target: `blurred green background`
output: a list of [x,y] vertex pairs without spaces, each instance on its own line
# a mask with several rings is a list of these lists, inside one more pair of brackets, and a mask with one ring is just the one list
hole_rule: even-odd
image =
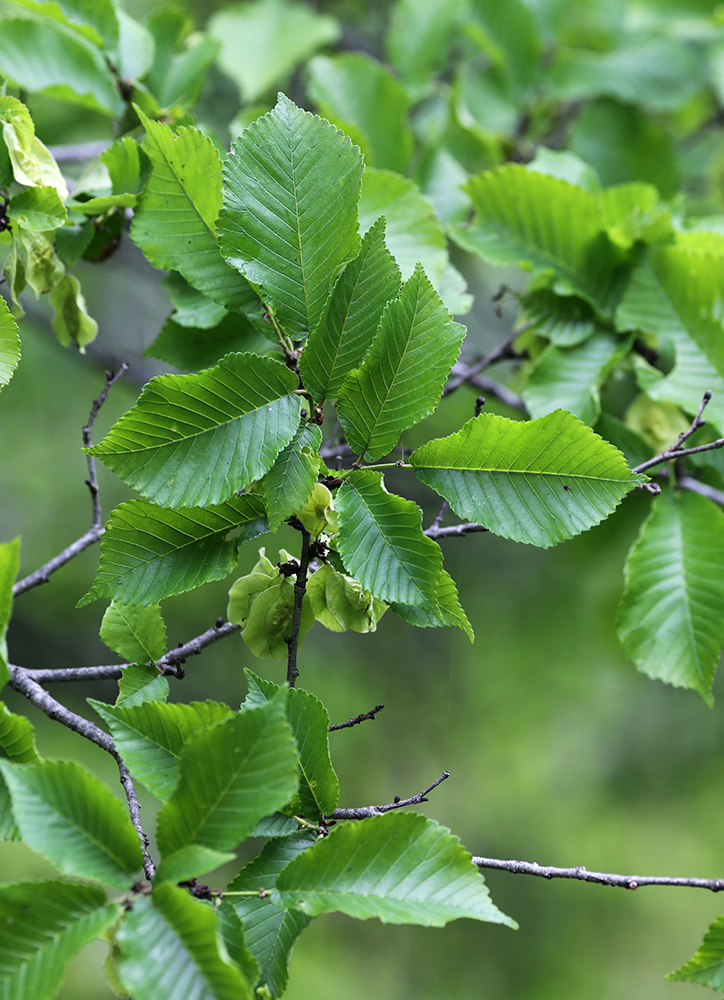
[[[373,635],[335,635],[316,625],[300,652],[301,685],[323,699],[334,722],[384,703],[377,721],[332,735],[332,752],[346,807],[413,795],[448,768],[453,776],[433,793],[424,811],[452,829],[474,854],[625,873],[716,877],[724,866],[724,734],[720,706],[710,711],[696,694],[671,689],[640,676],[619,650],[614,628],[624,557],[648,509],[648,496],[636,491],[609,521],[573,541],[544,552],[483,534],[443,542],[445,559],[477,637],[473,647],[460,631],[414,629],[389,613]],[[697,987],[663,982],[663,975],[689,958],[724,903],[704,891],[651,887],[632,893],[591,885],[489,872],[486,877],[496,904],[520,923],[519,931],[461,920],[441,930],[386,926],[334,916],[319,917],[303,935],[292,956],[289,1000],[405,1000],[580,1000],[677,1000],[696,995]],[[96,441],[133,402],[142,383],[162,369],[139,354],[157,335],[170,309],[156,273],[127,240],[106,266],[77,268],[91,313],[100,322],[99,338],[83,358],[54,341],[43,306],[28,298],[21,366],[3,394],[0,421],[0,540],[22,535],[22,573],[30,572],[87,529],[90,512],[80,434],[107,367],[128,358],[132,370],[112,392],[96,423]],[[30,668],[115,662],[97,637],[103,606],[74,607],[93,579],[98,553],[92,548],[55,575],[49,584],[19,597],[9,636],[10,660]],[[185,680],[172,683],[172,699],[217,698],[237,707],[245,693],[243,666],[281,682],[283,666],[254,659],[236,635],[188,661]],[[170,648],[200,633],[225,611],[228,580],[164,603]],[[115,765],[100,750],[48,720],[10,691],[9,708],[27,713],[37,727],[41,753],[80,759],[116,789]],[[496,317],[489,299],[506,275],[460,262],[478,299],[467,322],[474,347],[494,346],[506,336],[514,316]],[[61,994],[62,1000],[101,1000],[113,996],[99,973],[104,946],[96,943],[76,960]],[[329,1],[315,6],[349,20],[349,39],[376,37],[388,5]],[[475,392],[462,388],[418,431],[440,436],[456,430],[473,412]],[[239,102],[222,75],[212,71],[200,103],[208,120],[229,122]],[[20,844],[0,844],[0,873],[4,879],[46,874],[50,867]],[[115,685],[57,685],[52,692],[74,710],[91,715],[85,697],[115,698]],[[35,100],[41,138],[50,143],[71,138],[54,102]],[[130,493],[100,466],[101,496],[106,514]],[[79,136],[104,135],[105,122],[73,109]],[[404,489],[424,506],[428,524],[437,506],[420,484],[406,481]],[[251,843],[213,882],[221,886],[260,845]],[[219,5],[198,1],[186,4],[200,23]],[[240,574],[257,560],[253,542],[242,553]],[[141,18],[154,4],[134,0],[126,8]],[[278,546],[296,546],[291,532],[278,536]],[[142,796],[147,829],[153,805]],[[720,677],[713,694],[724,694]]]

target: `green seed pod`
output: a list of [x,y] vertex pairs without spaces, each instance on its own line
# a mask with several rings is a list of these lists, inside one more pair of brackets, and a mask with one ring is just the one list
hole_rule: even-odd
[[324,565],[307,582],[307,592],[314,617],[331,631],[341,632],[349,629],[361,633],[375,631],[378,621],[387,609],[387,605],[382,601],[374,597],[351,578],[335,571],[331,565]]

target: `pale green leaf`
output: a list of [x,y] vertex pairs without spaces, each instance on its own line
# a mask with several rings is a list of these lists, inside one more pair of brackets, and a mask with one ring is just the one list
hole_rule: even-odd
[[367,590],[384,601],[408,604],[434,612],[437,607],[437,592],[442,566],[440,547],[424,535],[421,528],[422,512],[415,503],[385,491],[382,474],[367,470],[360,470],[351,474],[336,493],[335,498],[339,519],[339,532],[336,545],[347,572]]
[[[0,702],[0,758],[8,759],[15,763],[26,763],[38,759],[35,743],[35,734],[31,723],[23,716],[17,715],[9,711],[4,704]],[[13,818],[10,794],[3,777],[0,774],[0,840],[18,840],[19,834]]]
[[15,180],[26,186],[51,186],[56,189],[62,200],[68,196],[67,186],[54,159],[46,147],[36,137],[33,123],[28,110],[20,101],[12,97],[0,97],[0,121],[4,140],[12,165]]
[[618,618],[618,633],[625,650],[642,672],[676,686],[696,689],[712,705],[711,686],[724,639],[724,514],[710,501],[693,493],[671,491],[654,500],[652,510],[628,556],[625,572],[626,586]]
[[482,876],[472,865],[470,856],[451,832],[423,815],[392,813],[340,826],[327,837],[296,858],[278,875],[273,898],[283,905],[297,907],[310,916],[338,910],[358,919],[378,918],[386,923],[412,923],[427,926],[441,926],[451,920],[463,917],[518,926],[493,904]]
[[116,195],[124,193],[140,194],[143,189],[150,173],[151,165],[149,160],[139,143],[129,136],[125,136],[113,143],[102,153],[100,158],[102,163],[106,168],[111,181],[111,194]]
[[479,44],[484,53],[501,71],[505,80],[511,87],[513,93],[525,93],[528,88],[535,84],[540,74],[543,54],[543,45],[538,33],[533,10],[524,0],[507,0],[503,3],[493,0],[472,0],[472,17],[466,25],[468,35]]
[[668,974],[665,978],[669,981],[689,982],[708,987],[719,992],[724,992],[724,915],[712,922],[700,946],[690,960],[678,969]]
[[10,199],[7,211],[7,217],[25,229],[41,232],[53,230],[64,224],[67,219],[67,212],[55,187],[47,186],[40,186],[27,189],[16,194]]
[[[257,574],[253,574],[254,588],[251,602],[243,618],[236,613],[235,606],[239,588],[249,577],[237,581],[230,591],[230,600],[227,613],[230,622],[243,625],[241,637],[249,649],[260,658],[270,656],[275,660],[287,660],[289,648],[287,640],[291,632],[295,605],[295,590],[291,578],[287,578],[275,572],[275,579],[269,580],[264,578],[260,581],[256,580]],[[315,622],[307,596],[303,598],[298,638],[298,647],[302,644],[308,631]],[[256,589],[256,582],[261,582],[261,586]]]
[[446,438],[434,440],[415,450],[409,458],[419,479],[442,495],[460,517],[479,522],[506,538],[547,547],[585,531],[610,515],[623,497],[646,477],[632,474],[620,453],[568,412],[559,410],[537,420],[522,423],[492,414],[483,414],[469,421],[460,431]]
[[140,199],[131,226],[131,237],[154,267],[179,271],[190,284],[231,310],[252,311],[257,307],[258,299],[246,280],[221,258],[215,236],[215,226],[221,203],[221,162],[219,153],[212,140],[197,129],[184,127],[174,133],[167,125],[141,117],[146,133],[142,148],[151,162],[151,172],[143,195]]
[[232,893],[274,889],[278,873],[298,855],[307,850],[315,841],[316,837],[313,831],[306,830],[291,836],[279,837],[270,841],[256,858],[247,864],[228,887],[226,898],[241,921],[247,946],[259,964],[260,983],[269,989],[273,997],[281,997],[287,985],[289,960],[294,943],[311,919],[297,909],[275,905],[269,897],[234,897]]
[[301,402],[295,391],[299,380],[281,362],[251,354],[229,354],[216,367],[191,375],[164,375],[152,379],[143,390],[136,405],[117,422],[103,441],[87,450],[149,500],[166,507],[218,504],[266,473],[298,427]]
[[119,29],[117,16],[118,12],[112,0],[13,0],[14,4],[37,12],[74,30],[97,46],[111,48],[117,43]]
[[4,686],[9,677],[8,666],[8,654],[6,638],[9,623],[12,615],[13,603],[13,586],[18,572],[19,564],[20,538],[17,538],[11,542],[0,544],[0,689]]
[[328,562],[315,571],[308,581],[306,591],[315,619],[331,631],[340,632],[350,630],[360,633],[375,631],[379,620],[387,608],[386,604],[361,587],[356,581],[337,571]]
[[371,227],[364,237],[359,255],[346,266],[327,303],[319,323],[310,335],[300,358],[300,371],[306,387],[320,405],[327,398],[335,399],[344,380],[351,370],[358,367],[374,338],[385,304],[400,292],[400,270],[385,244],[385,221],[383,217]]
[[76,762],[46,760],[16,765],[0,758],[0,769],[11,793],[13,814],[23,840],[34,850],[48,858],[61,872],[101,881],[120,889],[128,889],[141,866],[142,856],[140,843],[123,804],[95,777]]
[[141,896],[136,897],[115,937],[118,946],[117,969],[121,983],[136,1000],[248,1000],[253,1000],[252,988],[239,970],[224,960],[219,948],[219,932],[216,912],[202,902],[191,897],[187,891],[165,882],[155,889],[149,898]]
[[463,20],[468,5],[467,0],[397,0],[392,9],[391,22],[386,41],[390,61],[405,82],[421,92],[428,89],[431,75],[443,69],[455,28]]
[[155,49],[154,38],[145,26],[141,24],[120,8],[115,8],[118,20],[118,39],[115,49],[116,61],[121,77],[125,79],[137,80],[146,74],[154,62]]
[[271,469],[265,475],[263,481],[263,490],[270,531],[275,532],[287,518],[298,511],[308,500],[316,483],[320,462],[319,450],[322,440],[322,433],[320,428],[303,420],[293,438],[280,453]]
[[[24,230],[18,226],[14,234],[13,245],[17,244],[23,270],[23,278],[20,291],[26,282],[32,288],[37,298],[42,294],[53,291],[59,283],[63,282],[63,291],[73,293],[79,286],[77,280],[73,278],[74,283],[62,280],[73,276],[66,276],[64,266],[55,253],[53,245],[53,233],[42,233]],[[66,336],[65,347],[70,343],[71,330],[76,331],[80,328],[76,316],[77,311],[71,302],[69,306],[69,322],[66,327],[63,312],[59,313],[56,306],[54,331],[59,338]],[[56,297],[56,301],[61,301],[65,305],[64,299]]]
[[669,374],[660,379],[655,371],[645,389],[651,398],[677,403],[689,412],[695,413],[705,391],[712,390],[712,400],[707,411],[717,425],[724,426],[724,328],[721,307],[721,290],[724,279],[724,258],[718,255],[698,253],[675,246],[651,250],[648,258],[634,272],[616,314],[618,329],[643,331],[672,340],[676,354],[676,364]]
[[189,844],[195,843],[222,851],[231,849],[252,832],[259,819],[281,808],[290,800],[297,787],[297,755],[293,737],[287,719],[285,692],[281,692],[269,705],[246,711],[199,734],[185,746],[180,758],[180,779],[176,791],[159,813],[157,835],[159,849],[164,858]]
[[215,13],[209,21],[208,30],[221,44],[219,66],[239,86],[244,103],[252,103],[277,84],[284,82],[296,65],[302,63],[320,47],[333,43],[338,38],[339,30],[336,20],[328,16],[317,14],[307,6],[282,0],[258,0],[254,3],[248,2]]
[[[254,539],[268,530],[263,503],[259,496],[242,495],[215,506],[167,510],[145,501],[131,500],[114,508],[101,541],[101,557],[94,585],[80,603],[80,607],[100,597],[111,598],[121,604],[148,605],[167,597],[193,589],[210,580],[222,579],[232,571],[238,559],[238,549],[241,542]],[[229,532],[241,528],[241,535],[227,539]]]
[[439,579],[437,595],[438,607],[434,612],[426,611],[421,608],[399,603],[391,604],[392,610],[409,623],[418,627],[439,627],[444,626],[457,627],[463,630],[472,643],[474,639],[474,633],[467,617],[460,604],[456,585],[451,576],[443,569]]
[[100,630],[100,638],[110,648],[131,663],[145,663],[159,659],[166,650],[166,627],[158,604],[139,606],[120,604],[112,602],[104,614]]
[[364,175],[359,207],[360,231],[364,235],[381,215],[386,218],[385,242],[400,268],[404,281],[411,277],[419,261],[430,281],[437,288],[441,282],[448,260],[446,237],[435,215],[432,204],[413,181],[389,171],[367,168]]
[[377,334],[360,367],[348,375],[338,394],[337,411],[350,447],[367,461],[373,461],[392,451],[403,432],[434,411],[439,401],[447,378],[458,357],[466,329],[453,321],[419,264],[412,277],[403,285],[399,298],[388,303],[384,310]]
[[141,704],[146,701],[158,701],[165,702],[169,694],[169,682],[164,676],[160,675],[156,667],[143,664],[130,664],[123,668],[122,675],[118,683],[119,690],[116,702],[116,707],[129,707]]
[[98,48],[76,31],[52,20],[4,17],[0,37],[0,62],[6,75],[20,87],[31,93],[43,93],[49,96],[85,106],[111,117],[121,117],[126,108],[110,68]]
[[224,721],[232,714],[227,705],[210,701],[181,704],[165,704],[157,700],[146,700],[139,704],[110,706],[92,699],[87,700],[109,726],[113,739],[131,774],[162,801],[166,801],[177,787],[179,775],[179,758],[184,747],[195,735]]
[[77,279],[72,274],[66,274],[50,291],[49,300],[55,311],[52,320],[52,328],[59,342],[66,347],[72,342],[76,344],[81,353],[85,353],[85,346],[95,339],[98,329],[98,323],[88,315],[86,303]]
[[461,246],[497,266],[517,265],[551,279],[554,291],[564,295],[580,295],[602,314],[609,314],[618,294],[620,281],[620,252],[611,243],[606,233],[602,207],[594,194],[560,179],[531,171],[517,164],[508,164],[472,177],[465,186],[477,212],[471,223],[454,227],[451,234]]
[[318,55],[307,66],[309,94],[323,116],[345,131],[348,124],[360,131],[365,141],[364,153],[366,165],[403,173],[408,167],[414,146],[413,137],[407,121],[410,99],[402,86],[380,63],[363,53],[346,53],[333,58]]
[[72,212],[94,217],[103,215],[114,208],[134,208],[137,203],[137,195],[129,193],[121,193],[94,197],[83,200],[72,200],[67,202],[67,206]]
[[195,844],[186,846],[163,860],[157,869],[154,880],[156,886],[164,881],[175,883],[183,882],[211,872],[225,864],[235,861],[237,856],[233,853],[216,851],[210,848]]
[[106,904],[105,892],[99,887],[49,879],[12,883],[0,886],[0,980],[3,1000],[52,1000],[63,982],[69,964],[85,945],[101,935],[118,916],[120,909],[117,904]]
[[572,296],[564,297],[556,295],[548,290],[543,289],[527,294],[522,301],[522,320],[531,324],[534,330],[547,338],[558,347],[573,347],[586,341],[595,333],[597,328],[595,316],[588,304]]
[[145,84],[155,96],[162,107],[170,107],[176,103],[189,107],[198,99],[207,69],[214,60],[219,50],[219,42],[193,29],[193,22],[186,11],[176,6],[163,6],[153,11],[148,18],[146,24],[154,43],[155,49],[153,64],[144,79]]
[[589,426],[595,424],[600,411],[599,389],[622,346],[622,339],[614,334],[601,332],[580,345],[569,348],[561,348],[552,344],[541,354],[525,384],[523,391],[523,398],[532,417],[537,418],[558,409],[568,410]]
[[4,299],[0,303],[0,388],[8,384],[19,362],[21,354],[21,347],[17,323]]
[[592,192],[600,192],[600,182],[595,170],[577,155],[566,150],[553,150],[541,145],[536,151],[535,157],[527,166],[528,170],[558,178]]
[[224,168],[224,204],[217,224],[220,249],[230,264],[238,268],[259,292],[260,297],[274,313],[286,335],[301,340],[316,326],[339,268],[359,252],[357,209],[364,159],[347,137],[327,122],[298,108],[281,93],[275,109],[247,128],[232,146]]

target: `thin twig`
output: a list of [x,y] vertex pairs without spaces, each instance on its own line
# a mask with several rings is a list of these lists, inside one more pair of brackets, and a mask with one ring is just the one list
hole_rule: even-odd
[[447,527],[439,527],[434,523],[428,528],[424,530],[423,534],[430,538],[435,539],[454,537],[464,537],[469,533],[490,531],[487,527],[481,524],[472,522],[470,523],[463,523]]
[[705,497],[723,507],[724,507],[724,492],[708,485],[700,481],[687,476],[683,476],[678,479],[677,484],[680,488],[697,493]]
[[344,722],[327,726],[330,732],[352,727],[368,720],[373,721],[378,713],[384,709],[384,705],[378,704],[370,711],[348,719]]
[[299,566],[295,572],[294,602],[291,633],[289,637],[285,637],[288,647],[287,674],[287,683],[290,688],[294,688],[299,672],[297,666],[297,658],[303,601],[306,591],[306,584],[310,558],[310,534],[298,520],[294,523],[302,535],[302,548]]
[[718,449],[724,447],[724,438],[696,447],[684,449],[682,445],[696,431],[707,423],[702,417],[703,412],[712,397],[711,389],[704,393],[701,403],[693,420],[688,428],[680,434],[675,444],[670,448],[665,450],[653,458],[635,467],[632,471],[636,473],[640,473],[665,462],[691,454]]
[[456,378],[460,375],[464,376],[463,381],[476,388],[486,395],[493,396],[511,408],[517,410],[525,416],[529,415],[525,402],[521,397],[506,386],[481,374],[471,374],[467,367],[462,362],[458,362],[452,369],[451,375]]
[[10,667],[9,684],[43,712],[50,718],[57,721],[102,748],[114,758],[118,766],[121,780],[127,799],[131,820],[141,843],[143,854],[143,868],[147,878],[152,881],[155,871],[155,866],[148,853],[148,839],[142,827],[140,816],[140,806],[132,779],[111,737],[92,722],[72,712],[58,702],[21,668]]
[[649,885],[677,886],[701,888],[715,892],[724,891],[724,879],[709,879],[657,876],[622,875],[587,871],[586,867],[562,868],[543,866],[536,863],[493,859],[473,856],[472,863],[479,868],[504,870],[517,874],[526,874],[549,879],[557,878],[577,880],[632,890]]
[[440,528],[445,515],[449,509],[450,506],[448,501],[444,500],[437,515],[432,523],[431,528]]
[[[82,536],[37,570],[19,581],[13,587],[13,597],[21,594],[35,587],[48,582],[52,574],[91,545],[96,543],[103,534],[102,517],[94,456],[87,455],[88,474],[87,485],[91,494],[92,508],[91,528]],[[87,422],[82,431],[83,447],[90,447],[92,443],[91,434],[93,425],[100,409],[114,383],[121,377],[128,367],[125,361],[115,373],[107,371],[104,388],[93,402]]]
[[345,809],[336,809],[326,820],[359,820],[383,814],[389,811],[428,801],[426,795],[450,776],[450,771],[445,771],[438,779],[420,793],[404,800],[397,797],[393,803],[379,806],[375,805],[365,807]]
[[469,381],[472,377],[491,365],[503,360],[517,360],[522,356],[513,348],[514,341],[530,327],[531,323],[524,323],[520,328],[515,330],[499,345],[471,364],[459,363],[455,365],[452,371],[450,380],[446,385],[443,392],[443,397],[449,395],[464,383]]

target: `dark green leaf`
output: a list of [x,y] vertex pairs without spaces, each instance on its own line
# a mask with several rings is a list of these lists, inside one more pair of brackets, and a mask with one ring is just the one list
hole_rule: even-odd
[[176,314],[169,318],[154,342],[143,352],[146,356],[158,358],[182,370],[195,371],[214,365],[227,353],[261,352],[270,346],[246,317],[238,313],[224,312],[221,322],[211,328],[194,329],[184,325],[179,326],[175,320]]
[[298,427],[301,402],[295,391],[299,380],[280,362],[253,354],[231,354],[222,359],[216,367],[191,375],[164,375],[152,379],[144,388],[135,406],[116,423],[103,442],[88,450],[150,501],[168,507],[218,504],[266,473]]
[[111,48],[117,43],[119,30],[117,12],[112,0],[14,0],[15,4],[37,12],[72,29],[99,47]]
[[311,917],[327,912],[340,911],[359,919],[378,918],[386,923],[413,923],[425,926],[441,926],[451,920],[463,917],[518,926],[493,905],[483,878],[471,863],[471,857],[447,829],[421,815],[395,812],[338,827],[326,838],[295,859],[279,874],[273,896],[281,905],[298,907]]
[[275,315],[286,335],[301,340],[316,326],[340,266],[357,255],[359,248],[357,208],[363,167],[362,155],[346,136],[324,120],[301,110],[281,94],[275,109],[247,128],[233,145],[224,167],[224,204],[218,219],[219,246],[226,259],[243,273]]
[[631,474],[621,454],[568,412],[560,410],[532,422],[519,422],[488,413],[472,419],[457,433],[428,443],[415,450],[409,458],[419,479],[442,495],[460,517],[479,522],[507,538],[547,547],[588,529],[611,514],[622,498],[646,477]]
[[280,453],[272,467],[263,479],[263,489],[266,509],[269,520],[269,530],[274,533],[287,518],[298,511],[307,501],[317,480],[320,458],[318,450],[322,441],[321,429],[313,424],[308,424],[303,420],[297,432],[289,443]]
[[[263,503],[259,496],[243,495],[214,506],[173,510],[166,510],[146,501],[132,500],[118,506],[112,513],[101,543],[101,558],[93,587],[81,600],[80,607],[102,596],[124,604],[147,605],[228,575],[236,565],[240,543],[257,537],[268,530]],[[242,528],[240,535],[227,540],[227,534],[237,528]]]
[[219,42],[192,30],[193,22],[187,13],[178,7],[167,6],[153,11],[146,22],[153,39],[155,50],[153,64],[144,79],[146,85],[156,97],[163,108],[179,103],[186,106],[194,104],[198,98],[206,71],[215,58],[219,50]]

